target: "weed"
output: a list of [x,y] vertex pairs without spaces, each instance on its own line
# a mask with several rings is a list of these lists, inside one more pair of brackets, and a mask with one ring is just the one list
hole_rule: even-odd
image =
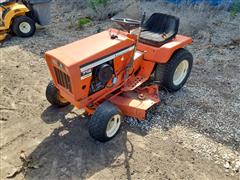
[[81,28],[85,25],[91,23],[91,19],[85,17],[83,18],[79,18],[78,23],[78,28]]
[[240,0],[233,0],[233,3],[230,9],[231,16],[234,17],[237,15],[238,12],[239,14],[240,10]]
[[110,3],[109,4],[110,0],[88,0],[88,4],[90,8],[94,11],[94,13],[93,17],[96,19],[101,20],[106,19],[109,12],[109,6],[108,6]]
[[92,9],[96,12],[98,11],[99,6],[107,7],[106,6],[109,0],[89,0],[89,4]]

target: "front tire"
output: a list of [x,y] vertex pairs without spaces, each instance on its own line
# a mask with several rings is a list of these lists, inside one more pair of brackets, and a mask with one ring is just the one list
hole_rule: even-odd
[[30,18],[31,17],[23,16],[18,16],[20,17],[16,17],[13,21],[12,26],[12,30],[14,33],[15,34],[20,37],[28,37],[32,36],[35,32],[36,30],[35,21]]
[[185,49],[181,49],[177,51],[176,51],[171,58],[166,64],[157,64],[157,66],[154,75],[154,80],[158,83],[159,83],[161,88],[166,88],[169,92],[173,92],[177,91],[183,87],[187,80],[190,75],[192,67],[193,61],[193,57],[191,53],[187,50]]
[[68,102],[64,99],[60,95],[57,88],[55,86],[53,82],[54,81],[50,81],[46,89],[46,97],[49,103],[56,107],[63,107],[69,105],[69,102]]
[[106,101],[97,108],[89,122],[89,134],[96,140],[101,142],[105,142],[108,141],[114,137],[115,137],[118,132],[120,128],[122,119],[123,117],[120,110],[114,105],[111,103],[107,101]]

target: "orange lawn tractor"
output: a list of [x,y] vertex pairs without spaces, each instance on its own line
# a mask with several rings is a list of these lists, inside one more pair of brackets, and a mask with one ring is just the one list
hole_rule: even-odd
[[146,117],[147,111],[153,106],[161,102],[158,94],[160,86],[171,92],[179,90],[186,82],[190,74],[192,68],[193,58],[190,52],[183,48],[192,43],[192,38],[181,35],[178,35],[179,19],[173,16],[159,13],[154,13],[144,24],[145,14],[141,21],[125,18],[112,18],[112,20],[121,26],[125,30],[110,29],[56,49],[46,52],[45,58],[47,63],[53,80],[48,85],[46,91],[46,98],[53,106],[62,107],[71,104],[80,109],[84,109],[87,114],[92,116],[89,122],[89,132],[92,137],[97,140],[103,142],[110,140],[116,135],[119,130],[123,116],[131,116],[143,121]]

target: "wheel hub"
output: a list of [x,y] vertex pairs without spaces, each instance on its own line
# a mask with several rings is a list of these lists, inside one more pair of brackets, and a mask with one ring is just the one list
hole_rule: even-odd
[[115,115],[109,120],[106,131],[106,134],[109,138],[114,136],[117,132],[120,126],[121,122],[121,117],[118,113],[117,115]]
[[23,22],[19,24],[19,28],[21,32],[26,34],[30,32],[31,31],[31,27],[29,23],[25,22]]
[[174,73],[173,81],[174,85],[178,86],[179,85],[182,83],[186,76],[188,72],[189,64],[187,60],[183,60],[177,67]]

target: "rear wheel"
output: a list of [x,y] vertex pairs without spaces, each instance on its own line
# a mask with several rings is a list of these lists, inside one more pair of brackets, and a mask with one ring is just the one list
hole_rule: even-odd
[[120,128],[122,119],[123,118],[121,113],[119,109],[114,105],[111,103],[107,101],[106,101],[97,108],[89,122],[89,134],[95,139],[99,141],[104,142],[108,141],[114,137],[118,132]]
[[32,36],[35,32],[36,30],[35,21],[30,18],[31,17],[23,16],[18,16],[20,17],[16,17],[13,21],[12,26],[12,30],[17,36],[22,37],[28,37]]
[[173,92],[178,90],[181,89],[186,82],[191,72],[193,60],[192,54],[188,51],[185,49],[181,49],[177,51],[176,51],[171,58],[168,63],[164,64],[158,64],[155,71],[154,78],[160,85],[162,87],[167,89],[168,91]]
[[69,105],[69,102],[67,101],[62,97],[60,95],[58,91],[53,82],[54,81],[50,81],[46,89],[46,97],[48,101],[48,102],[54,106],[59,107],[63,107]]

